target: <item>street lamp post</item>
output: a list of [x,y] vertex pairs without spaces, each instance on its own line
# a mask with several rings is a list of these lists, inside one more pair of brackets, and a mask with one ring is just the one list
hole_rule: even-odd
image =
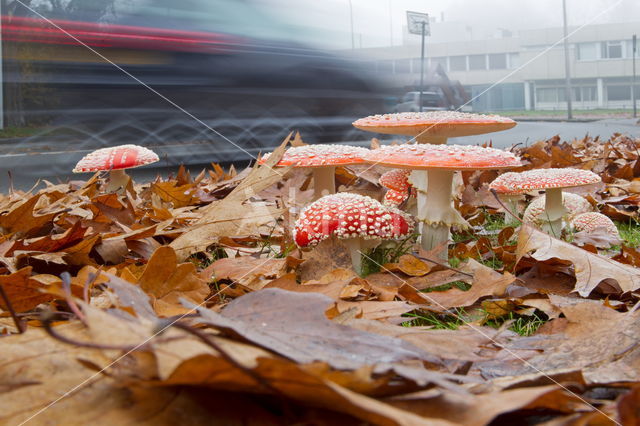
[[353,11],[352,0],[349,0],[350,16],[351,39],[352,49],[352,50],[355,49],[355,43],[354,28]]
[[426,36],[430,35],[429,17],[428,14],[407,11],[408,29],[409,33],[421,35],[422,42],[421,45],[421,65],[420,80],[419,111],[423,112],[423,103],[425,63],[425,40]]
[[633,117],[637,119],[637,111],[636,88],[636,63],[637,41],[637,36],[635,33],[632,38],[632,79],[632,89],[633,111]]
[[565,93],[567,104],[567,116],[570,121],[573,118],[572,109],[571,77],[570,76],[570,63],[568,41],[567,13],[566,4],[566,0],[563,0],[563,20],[564,42],[565,68]]

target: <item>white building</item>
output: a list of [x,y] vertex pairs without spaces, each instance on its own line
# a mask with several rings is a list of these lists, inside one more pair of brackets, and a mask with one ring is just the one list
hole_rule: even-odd
[[[489,111],[535,109],[566,109],[564,78],[565,68],[562,28],[526,30],[515,33],[500,29],[489,36],[485,29],[481,34],[486,39],[480,41],[470,26],[452,22],[432,23],[432,37],[427,39],[427,60],[442,64],[451,79],[460,81],[471,95],[473,109],[477,111]],[[640,32],[640,22],[632,23],[595,25],[587,26],[571,34],[576,28],[569,28],[569,49],[574,109],[604,109],[632,108],[632,35]],[[379,73],[386,75],[390,86],[398,91],[415,90],[419,81],[420,59],[420,37],[407,35],[403,46],[363,49],[356,52],[364,59],[369,60]],[[640,78],[636,87],[636,98],[640,98]]]

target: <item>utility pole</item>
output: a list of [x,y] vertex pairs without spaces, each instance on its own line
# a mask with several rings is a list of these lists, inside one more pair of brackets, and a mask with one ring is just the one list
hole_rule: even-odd
[[390,38],[390,46],[393,46],[393,15],[392,0],[389,0],[389,18]]
[[420,82],[419,111],[423,113],[423,106],[424,84],[424,78],[425,56],[425,38],[426,22],[422,21],[421,24],[421,33],[422,37],[421,48],[421,71]]
[[635,33],[632,38],[632,70],[633,68],[632,75],[633,75],[632,80],[632,89],[633,111],[633,118],[637,118],[636,82],[636,63],[637,41],[637,36]]
[[350,14],[350,20],[351,34],[351,38],[352,50],[355,49],[355,43],[354,26],[353,13],[353,9],[352,0],[349,0]]
[[425,72],[425,42],[426,36],[430,35],[430,31],[429,18],[428,14],[407,11],[408,29],[409,33],[421,35],[422,42],[421,43],[421,65],[420,80],[419,111],[422,112],[423,110],[424,76]]
[[4,81],[3,68],[4,64],[3,57],[3,49],[2,28],[2,16],[3,10],[2,5],[3,7],[4,0],[0,1],[0,129],[4,129]]
[[573,117],[572,110],[572,96],[570,70],[569,45],[568,47],[568,36],[567,15],[566,0],[562,0],[563,6],[563,18],[564,42],[565,68],[565,93],[567,104],[567,117],[570,121]]

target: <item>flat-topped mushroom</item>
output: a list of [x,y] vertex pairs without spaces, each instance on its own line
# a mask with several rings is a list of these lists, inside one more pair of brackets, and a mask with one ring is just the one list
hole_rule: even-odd
[[[577,194],[563,192],[562,197],[563,205],[568,212],[563,217],[564,223],[569,223],[574,217],[583,213],[591,212],[594,209],[587,199]],[[523,216],[523,222],[532,224],[538,227],[542,226],[546,221],[545,210],[546,196],[542,195],[531,202],[527,207]]]
[[[335,170],[336,166],[344,166],[361,164],[365,163],[361,157],[369,151],[367,148],[346,145],[324,144],[318,144],[316,145],[307,145],[288,148],[281,160],[275,165],[278,167],[293,166],[297,168],[310,168],[313,170],[314,190],[314,200],[323,196],[335,193]],[[259,162],[262,163],[269,157],[270,153],[266,153]]]
[[354,269],[358,274],[362,274],[362,266],[361,251],[376,247],[382,240],[397,239],[410,235],[413,231],[413,222],[409,216],[396,209],[386,207],[372,198],[356,194],[346,193],[340,193],[322,197],[303,209],[295,225],[293,234],[295,243],[302,248],[316,245],[326,239],[335,236],[343,241],[349,250]]
[[123,191],[126,187],[129,181],[129,177],[124,170],[150,164],[159,161],[159,156],[152,151],[144,147],[129,144],[99,149],[88,154],[79,161],[73,170],[74,173],[78,173],[104,171],[109,171],[109,176],[108,183],[105,189],[108,192],[119,191]]
[[376,133],[413,136],[418,143],[445,144],[448,138],[489,133],[506,130],[515,126],[516,122],[511,119],[495,115],[487,115],[450,111],[431,111],[427,112],[409,112],[375,115],[359,119],[353,123],[354,127],[363,130]]
[[551,168],[549,169],[536,169],[518,173],[512,172],[502,174],[490,184],[490,189],[494,190],[499,194],[507,194],[511,195],[520,194],[536,190],[545,190],[545,219],[549,222],[543,226],[544,230],[559,238],[562,227],[562,218],[567,212],[563,205],[563,188],[575,187],[594,184],[601,181],[600,177],[591,171],[578,169],[564,168]]
[[[429,180],[427,190],[429,194],[428,203],[421,203],[419,198],[417,219],[422,222],[421,237],[421,244],[424,249],[429,250],[447,242],[449,237],[449,228],[453,225],[468,227],[467,223],[452,205],[452,184],[455,171],[464,170],[497,169],[520,167],[520,159],[512,153],[496,149],[473,146],[420,144],[422,145],[404,144],[406,145],[386,146],[368,152],[364,159],[370,163],[391,167],[402,168],[427,172],[425,177]],[[425,183],[415,181],[416,175],[412,173],[410,180],[416,188],[419,184]]]
[[411,174],[411,170],[403,169],[396,169],[383,173],[379,179],[379,184],[388,189],[383,200],[383,204],[393,206],[397,206],[406,201],[411,194],[416,192],[409,181],[409,175]]

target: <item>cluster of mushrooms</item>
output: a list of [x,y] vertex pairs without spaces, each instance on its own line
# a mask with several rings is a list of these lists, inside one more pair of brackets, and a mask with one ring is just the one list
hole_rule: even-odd
[[[294,229],[294,239],[299,248],[312,247],[329,238],[339,238],[350,251],[354,271],[362,274],[362,251],[374,248],[386,240],[396,241],[410,237],[418,227],[420,245],[424,250],[443,249],[439,251],[441,259],[446,261],[451,228],[464,229],[470,226],[454,207],[454,174],[463,171],[511,169],[521,167],[520,159],[511,152],[492,148],[466,145],[446,145],[448,138],[497,132],[514,127],[517,123],[506,117],[446,111],[434,111],[421,113],[401,113],[369,116],[352,123],[356,128],[376,133],[411,136],[416,143],[383,146],[377,149],[325,144],[290,147],[276,166],[311,169],[313,175],[314,201],[301,211]],[[575,169],[544,169],[503,173],[491,183],[490,188],[510,206],[507,218],[511,215],[519,221],[517,203],[525,194],[545,189],[545,194],[532,202],[525,211],[522,221],[532,224],[557,237],[568,227],[577,231],[591,232],[600,229],[618,238],[616,226],[607,216],[592,211],[592,205],[582,197],[561,189],[598,183],[602,179],[591,171]],[[110,171],[106,191],[124,191],[130,181],[124,170],[158,161],[158,156],[150,150],[132,144],[97,150],[80,160],[73,172]],[[382,175],[378,183],[388,189],[381,202],[370,197],[346,192],[336,193],[335,178],[336,167],[368,164],[392,168]],[[268,153],[260,161],[267,161]]]

